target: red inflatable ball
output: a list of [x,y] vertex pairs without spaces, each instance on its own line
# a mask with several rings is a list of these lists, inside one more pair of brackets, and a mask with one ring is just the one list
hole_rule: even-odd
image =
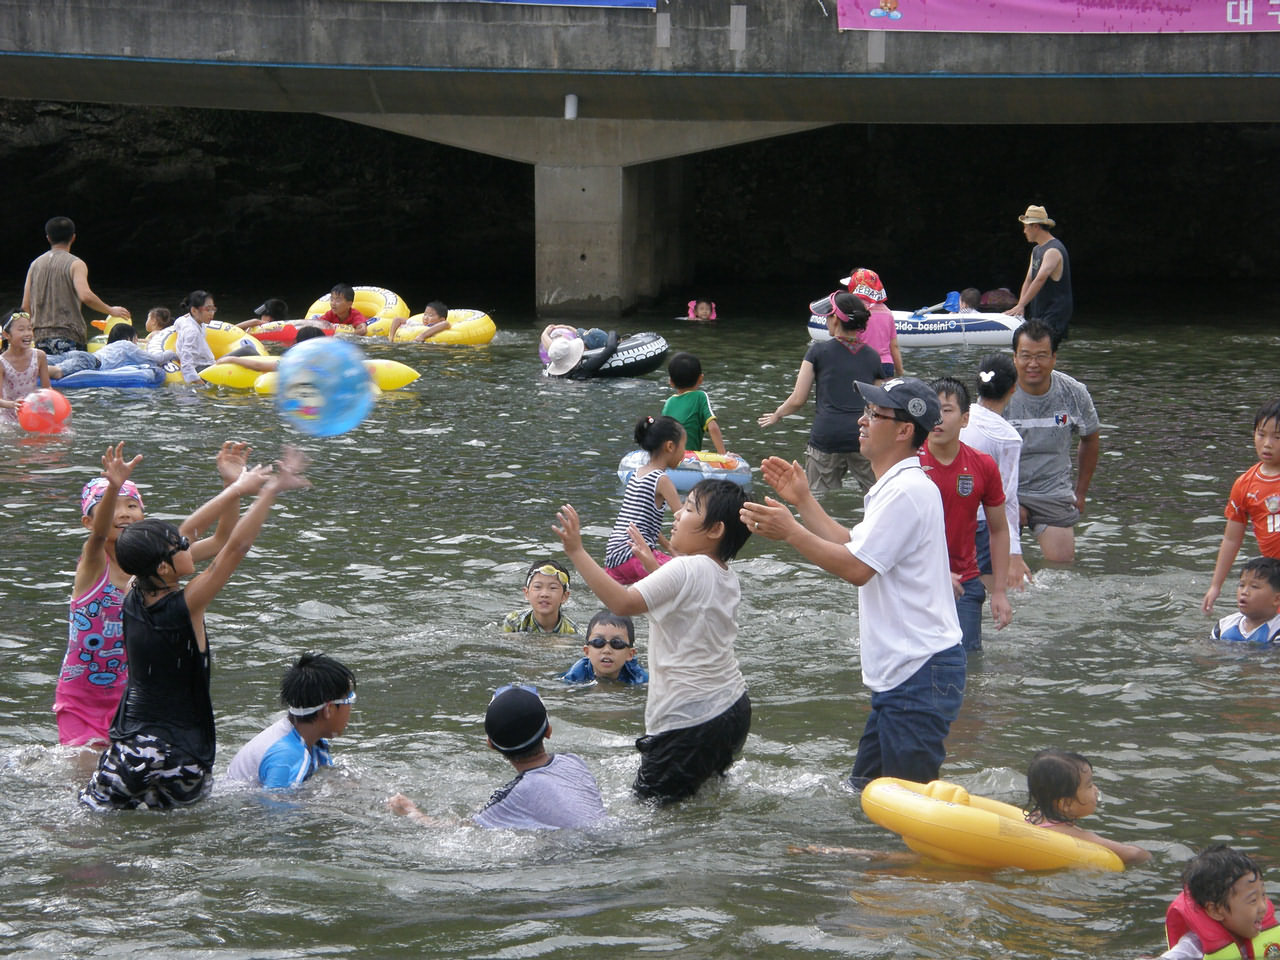
[[17,413],[17,418],[20,426],[27,431],[41,433],[56,433],[63,430],[72,410],[69,400],[61,393],[54,389],[46,388],[31,393],[23,401]]

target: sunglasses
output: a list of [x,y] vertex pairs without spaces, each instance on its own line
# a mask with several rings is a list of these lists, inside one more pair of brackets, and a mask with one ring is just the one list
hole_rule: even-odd
[[597,636],[586,640],[586,644],[596,649],[603,649],[606,645],[615,650],[620,650],[627,649],[633,645],[619,638],[611,638],[607,639],[603,637]]

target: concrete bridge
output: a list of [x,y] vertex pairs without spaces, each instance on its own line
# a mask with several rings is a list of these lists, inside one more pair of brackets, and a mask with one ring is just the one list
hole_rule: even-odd
[[1104,123],[1273,122],[1280,119],[1280,32],[1209,35],[1003,35],[837,31],[834,0],[658,0],[658,11],[404,0],[0,0],[0,98],[318,113],[527,163],[535,167],[536,287],[540,314],[613,314],[686,279],[686,195],[681,158],[702,151],[839,123]]

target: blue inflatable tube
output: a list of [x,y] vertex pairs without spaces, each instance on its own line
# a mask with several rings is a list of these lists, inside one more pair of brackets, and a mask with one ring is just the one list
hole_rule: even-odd
[[94,387],[135,388],[155,388],[165,383],[166,369],[151,365],[127,365],[108,370],[82,370],[59,379],[50,380],[54,388],[64,391]]
[[[678,493],[685,494],[703,479],[726,479],[744,487],[749,486],[752,478],[751,469],[745,459],[731,452],[723,456],[711,451],[687,451],[679,467],[665,470],[672,480]],[[649,461],[649,454],[642,450],[635,450],[624,456],[619,463],[617,474],[620,481],[625,485],[634,472]]]

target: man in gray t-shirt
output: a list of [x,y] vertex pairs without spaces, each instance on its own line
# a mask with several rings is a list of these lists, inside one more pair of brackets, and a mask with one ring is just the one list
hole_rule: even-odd
[[[1030,526],[1037,537],[1046,562],[1069,563],[1074,559],[1074,527],[1084,510],[1087,493],[1098,460],[1100,445],[1100,422],[1088,390],[1080,382],[1055,370],[1056,357],[1051,330],[1034,319],[1021,325],[1013,334],[1014,361],[1018,376],[1017,387],[1003,415],[1023,438],[1018,489],[1022,526]],[[1071,443],[1073,433],[1079,437],[1077,478],[1072,484]]]

